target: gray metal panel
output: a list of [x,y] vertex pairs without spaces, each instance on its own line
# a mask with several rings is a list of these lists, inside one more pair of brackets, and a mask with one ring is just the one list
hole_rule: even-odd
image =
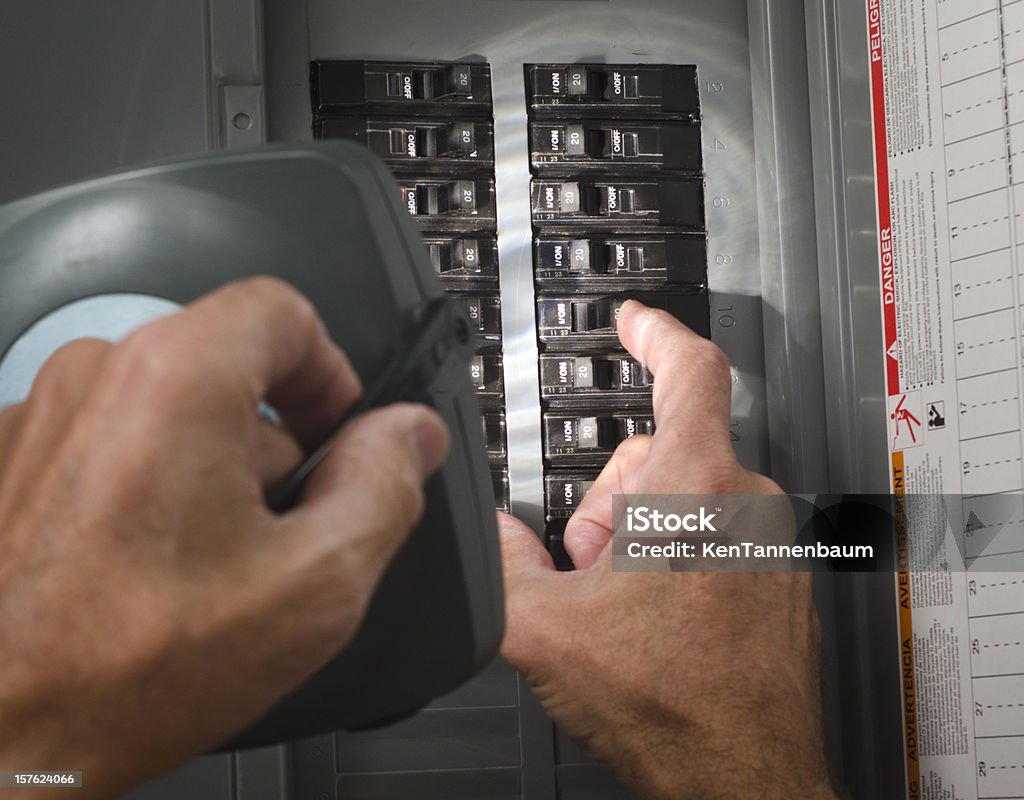
[[182,153],[206,150],[211,144],[205,0],[107,0],[101,3],[82,3],[69,0],[35,0],[18,3],[16,14],[7,2],[0,31],[0,105],[4,114],[0,152],[0,202],[127,165]]
[[204,757],[193,761],[175,771],[136,789],[123,796],[121,800],[179,800],[184,797],[196,798],[196,800],[221,800],[221,798],[236,800],[236,796],[233,791],[233,772],[230,755]]
[[[832,490],[851,493],[887,493],[889,489],[878,260],[865,4],[842,0],[806,4],[816,211],[825,380],[832,389],[826,396],[827,432]],[[895,582],[891,574],[850,573],[835,576],[835,605],[842,624],[834,652],[840,667],[843,726],[844,783],[854,798],[903,798],[905,793]]]
[[810,114],[808,102],[806,48],[802,0],[767,0],[750,4],[751,82],[757,148],[756,159],[766,364],[766,398],[769,417],[772,477],[787,491],[800,494],[827,491],[829,484],[824,412],[825,396],[822,363],[821,319],[819,310],[814,191],[810,153]]
[[[789,492],[821,492],[829,488],[821,318],[818,302],[818,269],[805,27],[803,23],[803,0],[767,0],[749,4],[754,120],[757,145],[757,168],[767,390],[766,396],[769,419],[772,477]],[[819,574],[814,579],[814,599],[822,624],[822,696],[825,751],[834,779],[843,782],[843,739],[839,639],[833,575]]]
[[9,78],[0,83],[0,104],[5,117],[2,129],[0,203],[75,180],[164,157],[207,150],[215,147],[252,145],[264,141],[262,25],[259,0],[105,0],[101,3],[81,3],[70,0],[40,0],[19,3],[16,13],[5,13],[0,32],[0,71]]
[[[235,753],[233,754],[235,793],[233,800],[285,800],[289,799],[287,747],[270,747]],[[196,800],[205,800],[208,794],[192,794]]]
[[849,492],[889,492],[885,425],[886,418],[876,223],[865,9],[862,3],[831,1],[823,3],[807,2],[814,164],[821,312],[825,329],[823,354],[826,385],[837,388],[826,395],[828,449],[832,490]]

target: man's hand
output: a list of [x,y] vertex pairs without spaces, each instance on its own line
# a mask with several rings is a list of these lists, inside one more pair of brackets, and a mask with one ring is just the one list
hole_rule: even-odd
[[731,378],[728,362],[720,350],[683,327],[668,314],[631,302],[624,305],[617,325],[625,348],[654,373],[655,436],[630,438],[619,447],[567,525],[564,543],[577,569],[570,573],[555,573],[550,558],[533,532],[512,517],[501,518],[507,594],[507,633],[502,652],[523,673],[557,723],[589,752],[609,764],[637,798],[831,798],[821,746],[818,627],[807,574],[612,573],[611,568],[612,494],[779,493],[774,482],[739,467],[729,439]]
[[[225,740],[341,650],[356,631],[378,578],[422,512],[424,479],[441,464],[447,449],[447,433],[439,417],[424,406],[399,405],[369,413],[350,424],[309,481],[297,508],[277,517],[263,506],[263,489],[280,480],[360,396],[360,384],[348,360],[331,341],[311,305],[293,290],[269,278],[236,283],[167,318],[153,322],[117,345],[84,339],[64,347],[42,368],[27,401],[0,417],[0,769],[84,771],[84,797],[108,796]],[[280,428],[260,419],[257,405],[265,400],[280,414]]]

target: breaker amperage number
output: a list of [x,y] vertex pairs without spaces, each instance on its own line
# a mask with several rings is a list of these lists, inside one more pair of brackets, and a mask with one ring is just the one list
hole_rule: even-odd
[[654,379],[648,370],[631,356],[625,354],[565,355],[544,354],[540,358],[540,377],[542,397],[555,401],[563,401],[608,399],[618,403],[632,399],[649,403]]
[[493,230],[495,225],[495,212],[494,181],[488,178],[447,179],[440,176],[395,176],[400,189],[402,204],[418,223],[426,228],[439,227],[446,230],[452,227],[464,228],[467,224],[472,223],[471,228]]
[[598,288],[652,287],[665,285],[701,287],[707,283],[707,251],[706,238],[703,234],[639,235],[552,235],[539,236],[534,243],[535,282],[542,288],[583,288],[593,291]]
[[507,457],[506,421],[504,412],[500,410],[484,410],[481,414],[481,422],[483,431],[485,446],[489,460],[493,463],[504,464]]
[[637,435],[654,434],[654,418],[652,414],[631,414],[627,412],[610,412],[596,411],[573,414],[546,412],[543,416],[544,456],[553,464],[580,464],[602,466],[622,441]]
[[590,489],[599,474],[597,471],[575,472],[554,471],[547,474],[544,479],[546,518],[549,522],[556,519],[568,519],[575,511],[583,498]]
[[436,113],[446,116],[456,109],[462,114],[489,115],[491,104],[490,67],[479,63],[344,61],[322,60],[311,63],[311,89],[313,112],[317,114],[365,108],[376,108],[393,112]]
[[433,268],[446,289],[457,291],[491,288],[498,289],[498,255],[496,238],[492,235],[482,234],[448,235],[427,233],[423,236]]
[[502,355],[482,353],[472,357],[470,361],[470,379],[476,391],[478,399],[483,402],[500,402],[504,396],[504,388]]
[[625,116],[667,116],[693,118],[700,117],[696,67],[679,65],[565,64],[534,64],[525,66],[529,109],[535,115],[578,114],[621,114]]
[[501,324],[501,305],[500,296],[496,295],[451,295],[462,303],[470,322],[471,329],[478,338],[478,343],[482,346],[489,344],[500,345],[502,329]]
[[531,164],[536,171],[558,173],[598,170],[611,170],[621,173],[648,171],[675,171],[700,174],[702,166],[700,127],[696,124],[676,121],[652,122],[615,121],[611,120],[593,121],[577,120],[535,122],[530,124]]
[[550,297],[544,296],[537,300],[538,337],[550,348],[569,350],[584,348],[589,350],[614,348],[619,346],[616,330],[616,323],[621,306],[630,296],[649,306],[666,310],[699,335],[710,337],[709,303],[707,293],[702,290],[694,293],[636,292],[627,295],[601,296],[574,295]]
[[407,168],[442,171],[450,170],[468,162],[492,165],[494,157],[493,132],[490,123],[470,119],[454,121],[415,119],[376,118],[360,116],[321,118],[314,124],[314,133],[318,139],[351,139],[364,144],[396,171]]
[[650,227],[677,228],[690,231],[702,231],[704,227],[704,188],[702,179],[623,179],[595,177],[581,180],[534,180],[531,185],[532,220],[537,224],[552,223],[575,226],[579,225],[624,227],[630,229]]

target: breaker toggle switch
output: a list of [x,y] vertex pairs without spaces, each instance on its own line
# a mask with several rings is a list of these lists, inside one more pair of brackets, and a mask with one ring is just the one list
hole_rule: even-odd
[[533,221],[537,224],[607,225],[611,221],[630,230],[638,228],[678,228],[691,231],[702,231],[704,227],[704,188],[702,180],[695,178],[661,179],[623,179],[595,177],[574,181],[533,180],[531,190]]
[[598,473],[594,472],[554,472],[545,476],[545,493],[546,519],[550,521],[556,519],[568,519],[575,511],[584,497],[597,479]]
[[613,170],[622,174],[662,174],[669,172],[700,174],[702,169],[701,131],[699,125],[686,121],[581,120],[577,122],[530,122],[531,167],[540,174],[547,172],[563,175],[571,170],[574,174]]
[[548,412],[544,414],[543,424],[545,457],[553,464],[571,463],[603,464],[619,444],[626,439],[639,435],[646,435],[654,433],[654,418],[650,413],[633,414],[626,412],[602,412],[569,414]]
[[706,238],[701,234],[673,234],[664,236],[604,234],[594,234],[586,238],[565,238],[556,235],[540,236],[534,243],[535,274],[538,285],[543,288],[586,288],[591,291],[603,286],[627,289],[631,286],[704,286],[707,280],[707,257]]
[[500,298],[496,295],[460,295],[459,297],[465,308],[472,329],[482,341],[483,344],[492,343],[500,345],[502,328],[501,321],[501,305]]
[[535,64],[526,66],[528,104],[534,114],[550,117],[571,112],[576,114],[627,115],[633,118],[654,117],[695,119],[700,115],[695,66],[676,65]]
[[470,360],[470,378],[479,398],[483,400],[487,399],[500,400],[504,394],[504,388],[502,362],[502,356],[497,354],[477,354]]
[[442,127],[420,127],[415,130],[416,148],[416,156],[424,158],[429,158],[441,156],[468,156],[476,151],[476,140],[474,123],[469,122],[447,124]]
[[318,60],[311,63],[311,90],[313,111],[317,116],[360,109],[387,110],[391,113],[413,110],[418,113],[447,115],[453,107],[475,114],[489,115],[491,106],[490,70],[488,65],[479,63],[421,62],[390,62],[347,60],[338,61]]
[[481,234],[457,235],[425,234],[424,240],[427,247],[431,264],[446,288],[454,290],[471,290],[478,286],[496,287],[498,279],[497,244],[493,235]]
[[396,179],[400,188],[402,202],[411,215],[429,231],[456,229],[464,231],[465,219],[473,217],[475,229],[492,228],[495,213],[493,180],[485,179],[470,179],[452,180],[437,176],[420,175],[407,177],[397,173]]
[[550,347],[560,349],[613,349],[619,346],[615,325],[622,305],[628,297],[633,297],[649,306],[666,310],[697,333],[706,337],[710,337],[709,302],[706,290],[687,292],[632,292],[608,296],[579,295],[565,296],[542,296],[537,301],[537,326],[540,340]]
[[601,398],[614,399],[618,402],[632,398],[648,402],[653,379],[649,371],[630,356],[623,354],[596,354],[592,356],[544,354],[540,359],[541,396],[553,402],[571,401],[583,398],[590,400]]

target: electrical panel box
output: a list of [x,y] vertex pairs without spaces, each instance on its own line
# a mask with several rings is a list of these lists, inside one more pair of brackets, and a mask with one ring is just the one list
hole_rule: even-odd
[[[478,396],[496,509],[513,512],[542,536],[558,567],[572,569],[564,527],[619,441],[653,432],[651,400],[658,379],[622,349],[614,327],[619,307],[630,296],[664,309],[723,348],[733,366],[732,444],[744,467],[771,475],[788,491],[882,491],[866,464],[884,463],[885,418],[875,351],[862,355],[877,333],[877,274],[865,275],[878,244],[868,235],[873,219],[864,4],[791,0],[576,0],[572,2],[352,0],[180,0],[172,13],[164,0],[112,0],[89,10],[89,48],[80,35],[83,12],[70,0],[38,0],[9,15],[0,60],[13,75],[46,52],[53,66],[0,89],[9,117],[2,200],[125,165],[188,151],[270,142],[350,139],[370,149],[386,162],[444,288],[462,300],[475,328],[476,354],[468,369]],[[573,800],[625,797],[615,780],[558,732],[515,671],[500,661],[417,717],[377,731],[337,733],[270,750],[206,758],[128,796],[133,800],[178,796],[215,800],[366,799]],[[826,666],[824,689],[827,755],[856,798],[890,797],[901,780],[898,675],[886,673],[892,640],[891,586],[838,578],[818,585]],[[852,638],[869,643],[852,658],[838,657]]]

